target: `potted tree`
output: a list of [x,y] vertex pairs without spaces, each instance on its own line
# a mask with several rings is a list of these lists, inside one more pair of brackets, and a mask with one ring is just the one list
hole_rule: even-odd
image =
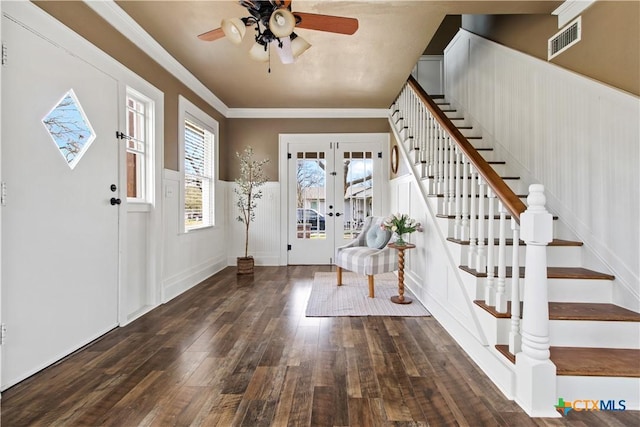
[[257,200],[262,197],[262,190],[259,188],[268,180],[264,173],[263,167],[270,159],[264,159],[260,161],[253,160],[253,148],[249,146],[241,153],[235,152],[240,162],[240,177],[235,180],[236,186],[234,190],[237,197],[236,205],[240,213],[236,220],[244,224],[245,230],[244,257],[237,257],[237,274],[253,274],[254,270],[254,258],[248,254],[249,240],[249,232],[250,224],[255,218],[255,211],[257,204]]

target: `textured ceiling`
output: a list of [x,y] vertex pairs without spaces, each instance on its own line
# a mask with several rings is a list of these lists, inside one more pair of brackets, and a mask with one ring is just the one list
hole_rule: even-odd
[[353,35],[343,35],[304,29],[295,30],[313,46],[298,58],[294,64],[282,65],[275,54],[271,61],[271,72],[268,74],[268,64],[256,62],[249,58],[248,51],[253,42],[253,31],[250,26],[241,45],[235,45],[224,38],[211,42],[200,41],[197,35],[218,27],[223,18],[248,16],[246,9],[234,1],[117,1],[118,5],[140,25],[173,56],[230,108],[386,108],[393,100],[445,16],[451,14],[551,13],[558,5],[557,1],[345,1],[338,0],[324,1],[293,0],[291,10],[356,18],[359,22],[359,30]]

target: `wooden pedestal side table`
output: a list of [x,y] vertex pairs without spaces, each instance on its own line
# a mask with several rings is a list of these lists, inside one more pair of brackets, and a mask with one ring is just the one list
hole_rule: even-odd
[[391,296],[391,301],[398,304],[410,304],[412,301],[412,299],[404,297],[404,251],[410,249],[416,248],[416,245],[408,243],[401,245],[397,245],[394,243],[389,243],[388,246],[398,251],[398,290],[399,296]]

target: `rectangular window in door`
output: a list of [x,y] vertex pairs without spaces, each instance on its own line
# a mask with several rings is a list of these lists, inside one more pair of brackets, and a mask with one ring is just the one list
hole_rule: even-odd
[[345,151],[343,155],[343,162],[342,167],[343,171],[342,178],[344,201],[344,234],[343,239],[348,241],[356,237],[361,230],[365,218],[372,215],[373,197],[373,153],[369,151]]
[[298,152],[296,157],[296,204],[297,226],[296,238],[301,239],[326,239],[325,204],[326,206],[326,161],[324,152]]

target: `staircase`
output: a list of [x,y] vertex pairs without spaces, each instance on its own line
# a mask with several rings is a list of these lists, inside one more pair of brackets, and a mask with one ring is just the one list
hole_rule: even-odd
[[[542,246],[539,239],[525,243],[519,234],[524,212],[531,212],[527,218],[536,218],[526,237],[544,230],[543,221],[558,223],[560,218],[546,213],[542,185],[528,187],[494,151],[478,131],[468,124],[462,112],[450,106],[444,98],[431,99],[412,77],[390,110],[390,123],[430,207],[436,212],[437,224],[447,237],[446,248],[456,262],[464,285],[473,297],[474,316],[486,338],[486,350],[511,366],[515,380],[514,398],[531,416],[554,416],[552,407],[560,398],[569,403],[575,400],[603,400],[611,410],[611,400],[620,407],[620,400],[627,409],[640,409],[640,314],[611,303],[615,277],[605,272],[593,271],[582,266],[583,243],[574,239],[550,237]],[[527,267],[539,270],[526,280],[522,259]],[[531,356],[521,369],[516,366],[517,357],[527,361],[527,354]],[[554,378],[544,381],[545,372],[551,372]],[[528,196],[535,206],[525,207]],[[523,374],[527,366],[535,367]]]

